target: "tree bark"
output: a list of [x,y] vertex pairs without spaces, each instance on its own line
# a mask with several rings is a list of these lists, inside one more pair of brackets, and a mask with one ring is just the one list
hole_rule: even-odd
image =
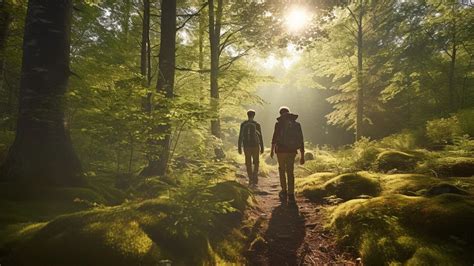
[[221,23],[223,4],[223,0],[217,0],[217,9],[214,13],[214,0],[209,0],[209,32],[211,59],[210,84],[211,107],[213,111],[217,118],[211,120],[211,134],[218,138],[221,138],[221,133],[219,113],[219,87],[218,83],[219,69],[219,57],[220,39]]
[[453,113],[456,109],[457,105],[456,93],[457,94],[455,83],[455,73],[457,50],[457,41],[456,34],[457,36],[456,27],[456,14],[455,10],[456,8],[454,3],[452,9],[451,34],[452,38],[451,40],[452,44],[450,58],[451,59],[448,74],[448,82],[449,104],[449,111]]
[[1,3],[0,1],[0,90],[3,89],[4,79],[5,56],[5,48],[8,32],[9,26],[11,21],[11,17],[7,6],[6,1],[2,1]]
[[[172,99],[174,96],[175,60],[176,34],[176,0],[162,0],[160,48],[159,59],[159,72],[156,89],[158,93],[164,94],[166,99]],[[163,115],[164,119],[164,125],[157,127],[157,133],[164,136],[161,140],[157,141],[157,150],[159,154],[158,160],[150,160],[148,166],[142,171],[142,175],[147,176],[157,175],[162,176],[166,174],[170,152],[171,127],[169,119],[166,115]],[[165,106],[161,106],[157,109],[163,114],[169,113],[168,107]]]
[[363,15],[363,5],[361,2],[357,24],[358,28],[357,33],[357,81],[358,89],[357,87],[356,112],[356,135],[355,137],[356,141],[360,140],[363,135],[363,123],[364,101],[364,93],[363,86],[364,88],[363,79],[363,29],[362,25]]
[[148,0],[143,0],[143,19],[142,28],[141,51],[141,58],[140,63],[141,69],[141,73],[145,79],[145,84],[148,88],[149,84],[149,73],[148,69],[149,61],[149,56],[148,58],[150,48],[149,43],[149,37],[150,15],[150,1]]
[[61,186],[80,185],[84,184],[81,172],[81,164],[75,153],[67,130],[65,126],[63,97],[67,89],[68,78],[70,74],[69,65],[70,43],[70,33],[72,9],[71,0],[46,1],[38,0],[29,0],[25,26],[23,46],[22,71],[20,86],[19,110],[15,140],[0,171],[0,180],[19,183]]

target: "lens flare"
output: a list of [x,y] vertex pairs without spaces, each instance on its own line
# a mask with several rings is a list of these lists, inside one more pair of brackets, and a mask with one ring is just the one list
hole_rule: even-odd
[[302,7],[294,7],[290,9],[290,11],[286,14],[285,19],[285,24],[289,32],[293,33],[297,33],[299,32],[310,22],[311,18],[311,14],[306,10]]

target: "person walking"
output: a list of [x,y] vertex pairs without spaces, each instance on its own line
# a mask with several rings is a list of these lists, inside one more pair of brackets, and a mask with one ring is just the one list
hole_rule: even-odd
[[[239,154],[242,154],[242,146],[244,151],[245,159],[245,163],[249,181],[249,186],[256,186],[258,183],[259,155],[259,152],[263,153],[264,149],[261,128],[260,124],[254,120],[256,113],[254,110],[251,109],[247,111],[248,120],[241,123],[239,135],[238,146],[238,150]],[[254,167],[252,170],[252,163]]]
[[296,121],[298,115],[291,113],[289,108],[283,105],[279,110],[280,115],[277,119],[274,130],[272,141],[271,154],[269,155],[273,158],[275,152],[277,156],[281,188],[282,189],[279,194],[281,200],[284,201],[295,202],[294,189],[294,164],[297,151],[299,150],[301,155],[300,164],[305,164],[304,153],[305,153],[303,135],[301,125]]

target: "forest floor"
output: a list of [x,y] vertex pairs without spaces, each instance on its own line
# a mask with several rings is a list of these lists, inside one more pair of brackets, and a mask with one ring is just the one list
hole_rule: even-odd
[[[323,205],[311,202],[301,196],[296,195],[296,203],[291,204],[280,200],[278,194],[280,190],[279,179],[277,171],[272,169],[268,177],[260,177],[258,187],[253,190],[257,203],[256,207],[250,210],[247,218],[253,222],[252,235],[254,240],[250,245],[246,256],[249,265],[357,265],[354,254],[343,251],[336,246],[335,238],[324,226],[326,218]],[[246,185],[248,180],[243,173],[243,169],[239,169],[237,175],[239,182]]]

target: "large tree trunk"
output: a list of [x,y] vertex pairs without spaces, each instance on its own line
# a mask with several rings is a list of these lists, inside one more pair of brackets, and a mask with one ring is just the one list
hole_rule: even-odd
[[141,58],[140,63],[141,69],[141,73],[145,78],[145,85],[148,86],[150,85],[149,82],[150,81],[148,68],[149,64],[149,56],[148,58],[150,48],[149,41],[150,14],[150,1],[148,0],[143,0],[143,18],[142,29],[141,52]]
[[[175,59],[176,35],[176,0],[162,0],[160,48],[159,59],[159,72],[156,89],[158,93],[163,93],[167,99],[173,98],[174,94]],[[157,142],[157,150],[159,154],[158,160],[150,160],[148,165],[141,174],[145,176],[158,175],[162,176],[166,174],[170,152],[171,126],[168,118],[165,118],[164,125],[158,127],[157,133],[165,135],[162,139]],[[162,106],[157,108],[163,114],[169,112],[168,107]]]
[[219,113],[219,88],[218,84],[219,68],[219,55],[220,41],[221,21],[223,4],[223,0],[217,0],[217,9],[214,13],[214,0],[209,0],[209,32],[211,60],[210,84],[211,107],[217,118],[211,120],[211,134],[218,138],[221,138],[221,133]]
[[10,25],[11,19],[9,11],[5,1],[1,1],[0,4],[0,90],[3,90],[4,78],[5,56],[5,48],[9,25]]
[[357,25],[358,26],[357,35],[357,88],[356,111],[356,141],[360,140],[363,135],[363,123],[364,101],[364,95],[363,86],[364,88],[363,79],[364,79],[363,74],[363,29],[362,25],[363,13],[363,5],[361,2],[359,13]]
[[68,77],[70,73],[69,66],[71,15],[72,7],[71,0],[46,1],[38,0],[29,0],[25,26],[23,48],[22,71],[20,87],[19,110],[16,135],[14,142],[10,149],[5,162],[1,169],[1,180],[19,183],[51,185],[78,185],[83,184],[80,162],[73,149],[69,134],[65,127],[63,98],[67,88]]

